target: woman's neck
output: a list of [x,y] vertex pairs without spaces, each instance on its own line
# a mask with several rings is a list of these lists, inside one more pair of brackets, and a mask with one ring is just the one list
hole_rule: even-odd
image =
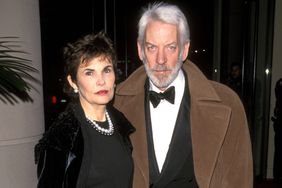
[[105,112],[106,114],[106,105],[92,105],[88,103],[85,103],[81,102],[81,105],[83,109],[85,116],[86,116],[92,119],[92,120],[99,121],[105,121],[106,119]]

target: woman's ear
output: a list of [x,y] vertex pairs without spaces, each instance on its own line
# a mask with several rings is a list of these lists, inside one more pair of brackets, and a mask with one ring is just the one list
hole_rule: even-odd
[[72,88],[73,88],[75,93],[79,92],[78,91],[78,88],[75,82],[73,82],[71,77],[69,74],[67,77],[68,82]]

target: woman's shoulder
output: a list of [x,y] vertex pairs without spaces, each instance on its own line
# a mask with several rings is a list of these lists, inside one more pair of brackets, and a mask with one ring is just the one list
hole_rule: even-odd
[[78,122],[77,117],[76,117],[74,112],[75,108],[74,104],[69,104],[64,111],[60,113],[58,117],[57,117],[48,130],[45,134],[46,136],[51,135],[55,135],[59,134],[61,136],[66,135],[64,136],[69,136],[67,135],[76,131],[78,127]]
[[122,134],[128,135],[134,132],[135,130],[135,128],[133,126],[121,111],[120,111],[113,106],[111,105],[110,105],[106,108],[108,109],[111,116],[112,120],[114,124],[118,129],[118,131]]
[[36,145],[35,148],[36,151],[46,150],[48,148],[54,149],[60,151],[68,151],[72,145],[72,142],[79,129],[78,121],[74,114],[73,110],[72,105],[68,105],[66,108],[57,118],[43,135],[43,136]]

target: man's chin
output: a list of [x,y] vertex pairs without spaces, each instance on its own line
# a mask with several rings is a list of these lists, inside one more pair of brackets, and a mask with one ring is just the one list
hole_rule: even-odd
[[169,73],[167,72],[155,72],[154,76],[157,80],[162,81],[164,81],[168,79],[169,75]]
[[163,88],[168,87],[166,86],[170,84],[167,84],[168,80],[168,78],[160,77],[162,78],[158,77],[155,77],[153,81],[154,85],[155,85],[159,88]]

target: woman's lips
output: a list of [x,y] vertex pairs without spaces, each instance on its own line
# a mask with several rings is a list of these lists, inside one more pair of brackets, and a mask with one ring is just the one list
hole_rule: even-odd
[[108,92],[108,90],[101,90],[97,92],[96,93],[96,94],[101,95],[106,95]]

